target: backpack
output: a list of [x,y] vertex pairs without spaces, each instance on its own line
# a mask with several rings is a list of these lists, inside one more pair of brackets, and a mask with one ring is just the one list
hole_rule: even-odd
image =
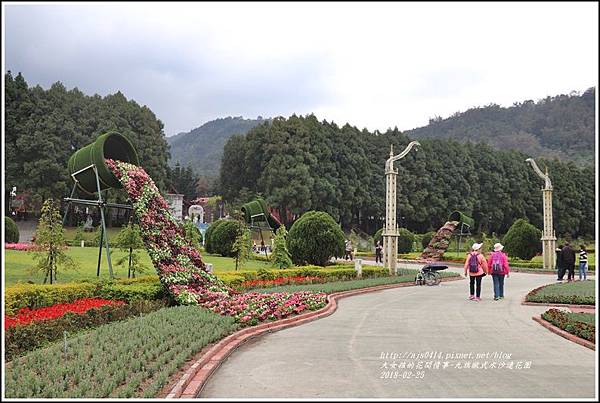
[[469,258],[468,265],[470,274],[471,273],[477,273],[479,269],[478,266],[479,265],[477,257],[478,257],[478,254],[471,254]]
[[495,252],[492,256],[492,265],[491,263],[492,274],[501,275],[503,274],[503,269],[501,253],[499,252]]

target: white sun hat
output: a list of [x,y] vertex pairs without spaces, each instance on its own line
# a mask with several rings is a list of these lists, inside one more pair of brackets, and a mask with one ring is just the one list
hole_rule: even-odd
[[501,243],[495,243],[493,247],[495,252],[502,251],[504,247]]
[[480,249],[483,244],[484,243],[474,243],[472,246],[472,250],[474,250],[475,251]]

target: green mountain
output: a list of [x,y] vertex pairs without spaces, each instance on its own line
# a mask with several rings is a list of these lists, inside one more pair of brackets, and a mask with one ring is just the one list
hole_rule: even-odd
[[170,147],[171,158],[169,160],[169,166],[174,167],[178,163],[183,167],[190,165],[194,172],[199,175],[203,175],[209,177],[214,177],[218,176],[219,169],[224,146],[228,139],[235,134],[240,134],[244,135],[251,129],[267,120],[260,117],[256,119],[245,119],[241,117],[229,117],[217,119],[206,123],[199,127],[185,133],[181,133],[171,137],[167,137],[167,142]]
[[591,87],[582,94],[574,92],[568,95],[560,95],[543,99],[536,102],[529,100],[519,103],[507,108],[493,104],[488,106],[473,108],[445,119],[438,117],[429,120],[429,125],[403,132],[411,138],[452,139],[459,141],[484,142],[498,149],[509,150],[518,150],[533,157],[556,158],[573,161],[580,164],[594,163],[595,153],[595,87]]

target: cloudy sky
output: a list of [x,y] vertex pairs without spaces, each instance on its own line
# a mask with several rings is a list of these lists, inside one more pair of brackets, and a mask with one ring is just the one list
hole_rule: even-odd
[[4,69],[23,73],[29,84],[47,87],[59,80],[69,89],[76,87],[88,94],[106,95],[121,90],[126,97],[151,108],[164,123],[166,136],[187,131],[215,118],[241,115],[248,118],[314,113],[317,117],[372,130],[397,126],[402,131],[425,125],[432,116],[447,117],[455,112],[492,103],[509,106],[515,101],[532,100],[598,86],[598,3],[509,3],[249,3],[209,3],[3,4]]

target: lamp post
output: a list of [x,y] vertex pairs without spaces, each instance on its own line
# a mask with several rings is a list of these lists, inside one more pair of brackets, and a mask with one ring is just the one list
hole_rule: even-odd
[[543,173],[532,158],[529,158],[525,160],[530,163],[537,174],[545,181],[545,185],[542,189],[543,199],[543,211],[544,227],[541,239],[543,252],[543,265],[544,269],[553,270],[555,266],[555,261],[556,257],[555,253],[556,241],[555,233],[553,227],[552,200],[552,193],[553,187],[546,168],[546,174]]
[[393,168],[394,161],[401,159],[415,146],[421,145],[416,141],[411,141],[403,152],[395,156],[393,153],[393,145],[390,146],[390,155],[385,164],[386,188],[386,213],[385,226],[382,234],[383,240],[383,265],[389,269],[389,275],[395,275],[397,267],[398,236],[398,230],[396,222],[396,178],[399,172]]

